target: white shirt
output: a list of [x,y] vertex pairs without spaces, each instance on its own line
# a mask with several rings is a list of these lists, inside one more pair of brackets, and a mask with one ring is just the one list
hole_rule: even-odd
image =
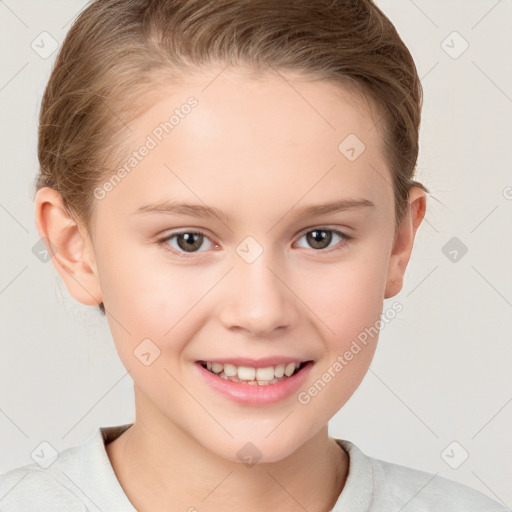
[[[105,449],[105,444],[115,439],[132,424],[115,426],[98,428],[80,445],[64,449],[52,464],[45,469],[34,463],[12,469],[0,475],[0,512],[136,512],[118,481]],[[331,512],[508,512],[508,509],[475,490],[435,475],[368,457],[352,443],[348,441],[336,439],[349,455],[349,469],[346,484]],[[197,506],[197,510],[201,509],[200,504],[191,503],[191,507]]]

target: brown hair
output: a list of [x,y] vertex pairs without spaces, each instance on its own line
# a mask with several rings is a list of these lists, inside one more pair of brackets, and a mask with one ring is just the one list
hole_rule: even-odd
[[391,22],[371,0],[95,0],[80,14],[69,31],[59,53],[43,97],[40,115],[38,152],[40,172],[36,179],[36,189],[47,186],[58,190],[69,215],[89,228],[93,209],[93,191],[120,160],[123,149],[119,135],[141,111],[142,103],[157,82],[163,83],[214,63],[230,63],[263,71],[271,68],[295,71],[339,84],[359,93],[378,114],[380,131],[385,145],[387,162],[391,170],[395,203],[395,227],[405,215],[410,187],[416,185],[429,192],[422,184],[413,180],[419,147],[418,140],[422,103],[422,89],[413,58]]

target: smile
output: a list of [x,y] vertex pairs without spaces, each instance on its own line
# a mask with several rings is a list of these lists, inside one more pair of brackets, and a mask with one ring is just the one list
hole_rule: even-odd
[[308,362],[292,362],[270,366],[257,368],[248,366],[237,366],[233,364],[204,361],[199,361],[202,367],[221,378],[232,382],[243,383],[251,385],[266,385],[278,383],[290,377],[299,371]]
[[199,360],[193,365],[198,373],[200,380],[216,393],[245,406],[267,406],[292,397],[304,383],[315,364],[313,360],[301,361],[292,361],[288,358],[279,357],[256,360],[237,358],[222,362],[216,361]]

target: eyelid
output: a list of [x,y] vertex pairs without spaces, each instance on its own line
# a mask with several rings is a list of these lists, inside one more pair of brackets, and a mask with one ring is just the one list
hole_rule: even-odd
[[[177,256],[186,258],[195,257],[192,255],[200,255],[203,251],[188,253],[174,249],[167,242],[172,238],[181,234],[189,233],[198,234],[209,240],[215,247],[220,247],[205,230],[198,228],[184,228],[172,231],[157,240],[157,244],[164,246],[165,251]],[[307,233],[318,230],[332,231],[334,233],[341,235],[342,241],[332,248],[317,250],[311,249],[318,253],[329,253],[343,248],[347,243],[355,238],[354,236],[346,232],[344,228],[339,228],[338,226],[322,225],[313,225],[300,231],[296,238],[296,242]]]
[[180,228],[172,229],[164,231],[164,235],[158,235],[159,241],[168,239],[174,236],[182,234],[189,233],[200,234],[209,239],[213,244],[213,237],[211,233],[207,230],[203,228],[201,228],[190,226],[192,227]]
[[172,231],[163,236],[158,238],[157,243],[160,245],[164,246],[164,250],[176,255],[180,256],[189,257],[194,254],[199,254],[205,251],[199,251],[195,253],[189,253],[178,251],[170,246],[167,242],[171,239],[182,234],[190,233],[202,235],[205,238],[215,247],[219,247],[219,244],[215,242],[212,238],[210,234],[203,230],[199,228],[186,228],[184,229],[179,229],[175,231]]
[[305,235],[313,231],[329,231],[338,235],[341,239],[341,241],[334,245],[335,246],[319,250],[311,249],[310,250],[321,255],[327,256],[329,254],[345,249],[356,237],[353,235],[346,232],[345,228],[341,228],[337,226],[321,225],[317,225],[305,229],[300,232],[295,243],[299,240]]
[[320,224],[318,225],[314,225],[310,227],[306,228],[299,232],[298,236],[299,238],[305,235],[306,233],[317,230],[326,230],[336,232],[342,234],[345,238],[350,239],[354,238],[354,236],[348,233],[348,229],[347,228],[331,225]]

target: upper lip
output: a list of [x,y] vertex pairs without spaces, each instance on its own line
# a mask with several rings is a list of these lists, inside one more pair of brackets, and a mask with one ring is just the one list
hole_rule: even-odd
[[273,357],[269,357],[256,359],[248,358],[216,358],[199,360],[198,362],[207,362],[225,364],[231,364],[235,366],[244,366],[256,368],[263,368],[272,366],[276,366],[280,364],[286,364],[291,362],[300,363],[311,361],[311,359],[302,359],[292,356],[277,356]]

